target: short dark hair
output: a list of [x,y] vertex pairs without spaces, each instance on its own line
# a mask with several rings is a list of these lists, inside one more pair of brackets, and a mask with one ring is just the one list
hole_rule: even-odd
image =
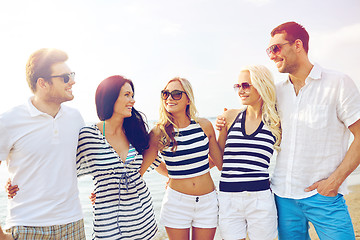
[[294,40],[300,39],[303,43],[304,50],[308,53],[309,45],[309,35],[308,33],[303,26],[295,22],[287,22],[280,25],[273,29],[271,33],[271,37],[272,37],[277,34],[286,33],[285,38],[287,40],[292,43],[296,41]]
[[36,85],[38,78],[45,77],[49,77],[51,74],[51,67],[53,64],[67,61],[68,55],[63,51],[57,49],[51,48],[42,48],[31,54],[26,64],[26,77],[29,87],[34,94],[36,90]]
[[[104,121],[111,118],[113,114],[115,102],[119,96],[121,89],[125,83],[129,83],[134,93],[134,86],[132,81],[123,77],[119,75],[115,75],[107,78],[102,81],[97,88],[95,96],[96,107],[98,116],[101,121]],[[130,143],[131,143],[141,155],[149,146],[149,138],[148,127],[145,120],[145,115],[137,110],[133,106],[131,117],[125,118],[123,125],[125,132],[125,134]]]

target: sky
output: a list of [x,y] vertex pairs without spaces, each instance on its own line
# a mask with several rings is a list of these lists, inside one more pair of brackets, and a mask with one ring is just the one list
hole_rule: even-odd
[[265,51],[269,43],[271,30],[280,24],[289,21],[295,21],[303,25],[310,34],[309,53],[310,61],[324,67],[347,73],[360,88],[360,0],[306,0],[300,1],[278,0],[104,0],[35,0],[29,1],[0,1],[0,72],[2,85],[0,89],[0,113],[25,102],[32,95],[25,78],[25,65],[29,55],[40,48],[51,47],[63,50],[69,54],[68,66],[76,73],[76,83],[73,87],[74,100],[65,104],[79,109],[86,122],[98,122],[94,100],[96,88],[102,80],[112,75],[121,75],[132,80],[135,86],[135,108],[145,113],[148,120],[156,120],[159,114],[160,92],[169,80],[177,76],[187,78],[192,84],[195,95],[195,103],[202,117],[215,117],[223,112],[223,108],[238,108],[241,102],[231,87],[236,82],[241,67],[251,64],[263,64],[272,71],[276,82],[284,79],[287,75],[278,73],[274,63],[269,60]]

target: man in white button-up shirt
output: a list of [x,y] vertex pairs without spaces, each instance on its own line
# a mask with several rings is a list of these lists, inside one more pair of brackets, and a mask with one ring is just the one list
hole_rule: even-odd
[[[275,169],[271,182],[271,186],[276,196],[279,222],[279,239],[309,239],[308,228],[309,221],[313,223],[320,239],[355,239],[352,223],[343,196],[346,192],[345,179],[356,169],[360,162],[360,94],[354,82],[344,74],[324,69],[317,65],[311,64],[308,58],[308,46],[309,36],[306,30],[300,25],[294,22],[289,22],[276,27],[271,33],[270,43],[267,52],[271,60],[275,62],[279,72],[289,74],[288,80],[277,84],[278,108],[281,120],[282,132],[281,150],[278,155]],[[350,131],[354,136],[354,140],[348,149]]]

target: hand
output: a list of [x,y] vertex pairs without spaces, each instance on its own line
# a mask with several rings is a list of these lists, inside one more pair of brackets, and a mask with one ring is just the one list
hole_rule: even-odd
[[92,205],[94,205],[96,200],[96,194],[93,192],[92,192],[89,198],[91,202]]
[[170,178],[169,177],[165,184],[165,189],[167,189],[170,182]]
[[325,196],[332,197],[336,196],[338,194],[338,190],[339,186],[336,185],[336,182],[332,181],[328,178],[316,182],[312,185],[305,189],[305,192],[309,192],[314,190],[317,189],[317,192],[321,195]]
[[4,233],[0,225],[0,240],[13,240],[12,235],[13,234]]
[[5,189],[8,195],[8,199],[12,199],[17,193],[17,191],[19,191],[18,185],[17,185],[12,186],[11,183],[10,177],[6,183],[5,188]]
[[[225,128],[226,123],[226,119],[224,117],[220,116],[218,116],[216,122],[215,127],[216,125],[216,130],[221,131],[224,126]],[[227,111],[227,108],[224,108],[224,112]]]

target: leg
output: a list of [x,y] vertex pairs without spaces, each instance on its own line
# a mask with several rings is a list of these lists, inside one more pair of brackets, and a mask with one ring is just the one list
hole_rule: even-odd
[[309,227],[308,220],[303,213],[302,209],[298,203],[295,199],[282,198],[275,195],[275,200],[278,213],[278,230],[279,240],[285,240],[289,239],[296,240],[311,240],[308,232]]
[[167,227],[165,227],[167,234],[169,238],[169,240],[189,240],[189,236],[190,230],[189,228],[185,229],[179,229]]
[[213,240],[215,235],[216,229],[217,228],[199,228],[193,227],[192,230],[192,240]]
[[247,223],[246,223],[244,210],[242,206],[244,205],[244,198],[241,194],[235,193],[231,193],[219,192],[218,196],[219,206],[219,229],[222,239],[227,240],[232,240],[245,239],[247,230]]
[[246,218],[248,227],[247,231],[248,235],[251,240],[271,240],[276,239],[278,234],[277,227],[277,212],[275,204],[274,197],[270,190],[248,193],[249,196],[244,197],[245,199],[244,210],[246,214]]
[[344,239],[351,240],[355,240],[355,236],[353,227],[349,213],[344,199],[341,193],[334,197],[328,197],[317,194],[312,197],[300,200],[304,207],[304,212],[309,220],[313,223],[315,229],[318,235],[321,240]]
[[85,238],[84,222],[82,218],[81,220],[67,224],[55,226],[55,230],[56,228],[55,233],[54,233],[57,239],[79,240],[85,239]]

